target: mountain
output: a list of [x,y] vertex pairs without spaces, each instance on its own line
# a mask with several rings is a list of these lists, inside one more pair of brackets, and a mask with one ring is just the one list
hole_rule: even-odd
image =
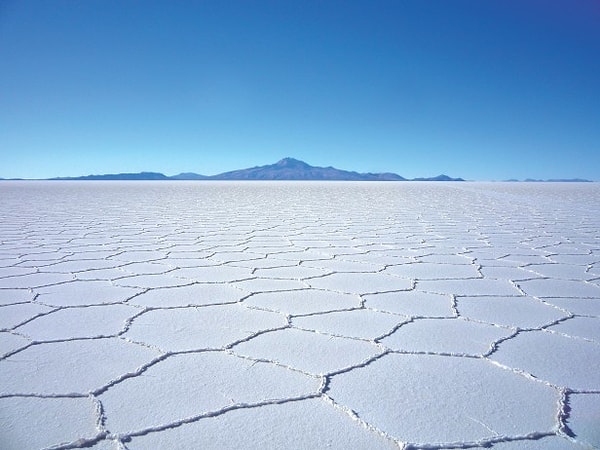
[[446,175],[442,174],[435,177],[423,178],[421,177],[417,178],[413,178],[412,181],[466,181],[462,178],[453,178]]
[[362,174],[357,172],[341,170],[331,167],[318,167],[312,166],[302,161],[291,158],[285,158],[274,164],[227,172],[209,177],[209,179],[220,180],[337,180],[360,181],[386,180],[401,181],[406,179],[396,174],[390,173],[373,174],[371,173]]
[[[187,172],[172,176],[167,176],[161,173],[151,172],[92,175],[73,177],[62,177],[50,178],[50,180],[329,180],[352,181],[406,181],[407,179],[397,174],[388,172],[382,173],[362,173],[337,169],[333,167],[322,167],[312,166],[302,161],[287,157],[273,164],[231,171],[215,175],[208,176]],[[452,178],[446,175],[440,175],[432,178],[416,178],[411,181],[465,181],[461,178]]]
[[524,180],[514,179],[508,179],[503,181],[508,182],[522,182],[520,181],[527,182],[567,182],[565,183],[574,182],[594,182],[591,180],[578,178],[558,179],[534,179],[528,178]]
[[569,179],[548,179],[544,180],[538,179],[527,179],[523,181],[527,182],[591,182],[590,180],[577,178],[573,178]]
[[174,180],[203,180],[210,179],[210,177],[208,176],[198,174],[189,172],[185,172],[187,173],[180,173],[180,174],[168,177],[169,179]]
[[124,173],[114,174],[92,175],[83,176],[75,177],[61,177],[51,178],[48,180],[167,180],[170,178],[165,175],[161,173],[151,172],[143,172],[139,173]]

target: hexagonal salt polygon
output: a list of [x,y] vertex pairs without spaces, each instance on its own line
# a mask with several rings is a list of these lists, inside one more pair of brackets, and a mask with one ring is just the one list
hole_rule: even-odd
[[286,326],[287,322],[284,315],[272,312],[249,309],[238,304],[232,304],[162,310],[151,310],[135,318],[125,336],[135,341],[158,347],[166,351],[179,351],[210,348],[219,349],[260,331]]
[[358,364],[380,353],[381,349],[377,346],[369,342],[325,335],[313,332],[294,329],[284,329],[263,334],[236,345],[232,348],[235,353],[243,356],[276,362],[309,373],[317,375],[329,373]]
[[413,286],[412,280],[395,276],[378,273],[333,273],[333,274],[317,278],[313,278],[306,281],[312,287],[326,289],[339,292],[358,294],[363,294],[384,292],[410,290]]
[[317,393],[321,380],[273,364],[252,361],[222,352],[205,352],[173,355],[153,365],[140,375],[124,380],[105,391],[99,397],[104,407],[107,429],[114,433],[120,433],[146,429],[150,427],[175,423],[184,419],[220,410],[231,405],[259,403],[271,400],[302,397]]
[[37,300],[41,303],[52,306],[71,306],[94,305],[114,303],[122,302],[141,292],[142,290],[130,287],[116,286],[110,282],[106,281],[75,281],[68,283],[35,289],[35,292],[39,293]]
[[116,338],[56,342],[34,345],[5,359],[0,361],[0,374],[2,394],[66,394],[75,393],[83,394],[98,389],[119,376],[129,373],[158,356],[157,351]]
[[3,449],[23,449],[48,448],[77,441],[82,438],[92,439],[99,433],[96,427],[97,418],[94,404],[87,398],[47,398],[25,397],[7,397],[0,399],[0,417],[2,417],[2,434],[0,441]]
[[521,333],[515,337],[501,343],[490,358],[509,367],[525,371],[540,379],[558,386],[574,389],[584,389],[595,390],[600,389],[600,373],[597,369],[597,363],[600,359],[600,345],[596,343],[568,337],[555,333],[540,331],[529,331]]
[[388,354],[365,366],[333,376],[326,392],[337,402],[353,410],[363,420],[402,442],[413,443],[473,443],[503,435],[524,435],[535,432],[549,432],[554,429],[558,391],[510,371],[497,367],[482,359],[431,355],[399,354]]
[[287,314],[306,314],[355,308],[361,306],[361,302],[359,297],[353,295],[313,289],[274,292],[262,292],[253,295],[244,300],[244,304]]

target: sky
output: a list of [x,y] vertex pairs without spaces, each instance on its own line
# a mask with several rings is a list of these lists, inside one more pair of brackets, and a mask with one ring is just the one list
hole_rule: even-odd
[[272,163],[289,156],[316,166],[329,166],[362,172],[394,172],[408,178],[444,174],[474,180],[573,178],[600,180],[600,3],[596,0],[269,0],[159,1],[145,0],[0,0],[0,178],[40,178],[126,172],[155,171],[171,175],[189,171],[206,175]]

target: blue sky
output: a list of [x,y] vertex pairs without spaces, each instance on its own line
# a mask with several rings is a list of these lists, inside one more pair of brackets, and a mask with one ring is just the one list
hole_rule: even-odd
[[442,173],[477,180],[572,177],[600,180],[600,3],[596,0],[482,0],[247,1],[56,0],[50,1],[0,0],[0,177],[36,178],[122,172],[156,171],[171,175],[186,171],[210,175],[239,168],[269,164],[289,155],[315,165],[362,171],[392,171],[406,177],[430,176]]

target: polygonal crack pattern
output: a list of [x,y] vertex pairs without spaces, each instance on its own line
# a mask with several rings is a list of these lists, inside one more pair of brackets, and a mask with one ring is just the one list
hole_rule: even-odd
[[1,182],[0,187],[0,383],[1,449],[78,448],[134,450],[152,448],[273,448],[442,449],[446,448],[551,449],[599,448],[600,379],[597,368],[600,358],[600,188],[596,184],[374,183],[158,183]]

